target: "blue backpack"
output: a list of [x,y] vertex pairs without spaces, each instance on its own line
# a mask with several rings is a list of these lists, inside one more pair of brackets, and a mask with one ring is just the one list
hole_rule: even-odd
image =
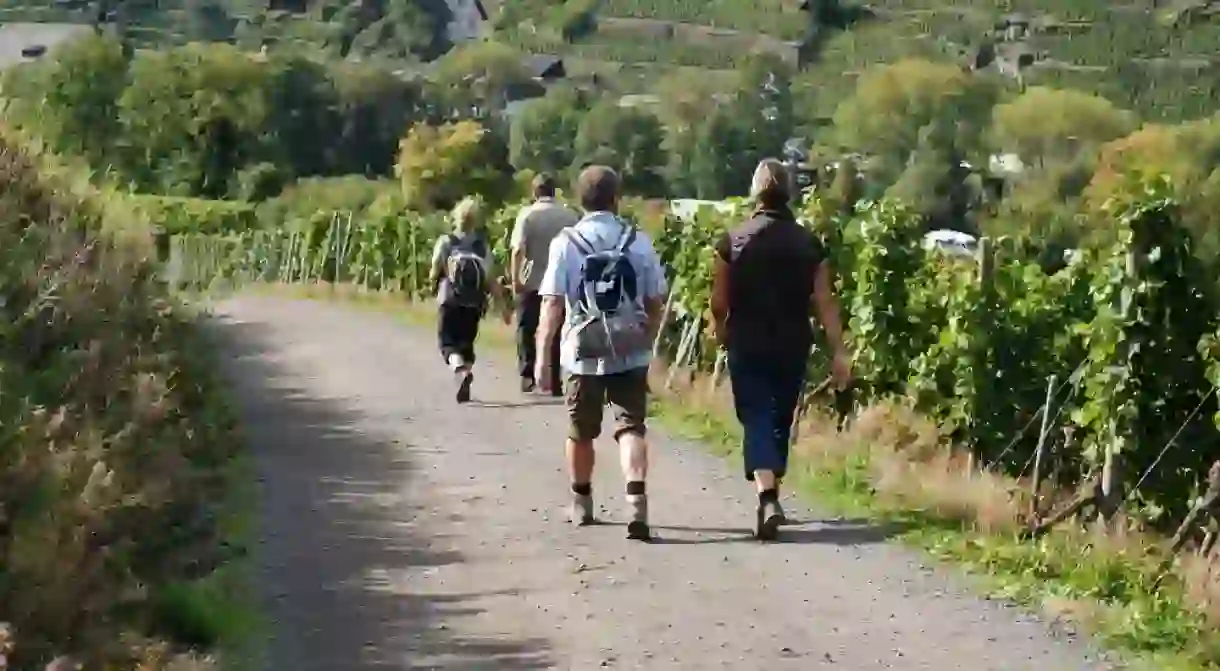
[[647,334],[647,317],[640,302],[636,271],[626,252],[636,238],[636,228],[627,225],[614,248],[599,250],[572,228],[565,229],[564,233],[583,256],[569,335],[574,341],[576,358],[583,360],[591,359],[620,360],[652,350]]

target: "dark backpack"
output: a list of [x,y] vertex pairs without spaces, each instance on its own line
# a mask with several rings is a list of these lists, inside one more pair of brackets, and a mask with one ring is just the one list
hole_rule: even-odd
[[636,272],[625,252],[636,239],[635,227],[624,226],[624,231],[616,245],[608,250],[597,250],[575,230],[570,228],[564,231],[571,242],[583,256],[576,300],[574,304],[571,335],[574,339],[577,359],[622,359],[645,352],[649,352],[651,347],[647,337],[647,318],[638,301],[639,292]]
[[446,275],[452,290],[452,303],[460,306],[480,308],[485,306],[488,290],[485,261],[486,243],[483,239],[477,238],[464,244],[458,236],[450,234],[450,250],[446,266]]

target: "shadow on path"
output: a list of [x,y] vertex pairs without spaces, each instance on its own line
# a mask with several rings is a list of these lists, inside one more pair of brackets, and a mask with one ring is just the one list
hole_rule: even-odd
[[[909,529],[908,525],[896,522],[882,523],[865,520],[791,521],[781,529],[776,542],[791,544],[820,544],[846,546],[883,543]],[[666,525],[654,527],[658,533],[653,544],[686,545],[747,542],[754,543],[753,530],[748,528],[713,528]],[[700,535],[696,537],[666,537],[665,531],[690,532]]]
[[247,442],[255,459],[260,487],[259,537],[256,545],[258,577],[272,636],[266,646],[267,668],[273,671],[404,669],[474,670],[485,669],[522,670],[552,668],[548,641],[538,639],[518,640],[462,635],[462,621],[481,612],[472,602],[492,595],[459,593],[427,594],[410,581],[422,571],[465,561],[459,553],[444,549],[446,538],[426,528],[435,517],[426,497],[427,483],[412,464],[409,447],[361,429],[372,424],[338,400],[313,397],[303,371],[289,370],[271,360],[271,354],[280,350],[271,329],[258,323],[232,323],[220,318],[209,324],[227,355],[225,369],[239,405]]

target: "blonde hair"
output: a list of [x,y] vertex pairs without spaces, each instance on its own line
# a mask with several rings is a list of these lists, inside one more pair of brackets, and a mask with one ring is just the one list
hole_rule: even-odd
[[462,234],[469,233],[476,229],[479,223],[482,212],[482,202],[476,197],[470,196],[461,200],[453,209],[451,213],[451,221],[454,231]]
[[790,199],[790,187],[787,167],[774,157],[761,160],[753,174],[749,192],[750,198],[763,207],[776,207],[786,204]]

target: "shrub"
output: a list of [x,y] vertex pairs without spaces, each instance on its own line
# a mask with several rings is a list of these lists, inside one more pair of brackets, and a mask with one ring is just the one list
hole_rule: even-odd
[[192,198],[139,195],[131,197],[134,208],[140,214],[148,218],[148,223],[154,228],[170,234],[183,233],[223,233],[244,231],[256,225],[257,221],[255,205],[241,201],[224,201]]
[[225,563],[217,524],[218,506],[230,484],[228,470],[236,455],[231,423],[218,400],[208,358],[188,316],[164,296],[146,255],[148,245],[133,245],[102,233],[103,202],[76,195],[40,172],[38,163],[6,129],[0,128],[0,622],[11,623],[17,646],[7,661],[17,669],[42,667],[56,654],[69,654],[89,668],[163,668],[158,662],[141,667],[160,649],[157,625],[162,591],[173,585],[192,585]]

